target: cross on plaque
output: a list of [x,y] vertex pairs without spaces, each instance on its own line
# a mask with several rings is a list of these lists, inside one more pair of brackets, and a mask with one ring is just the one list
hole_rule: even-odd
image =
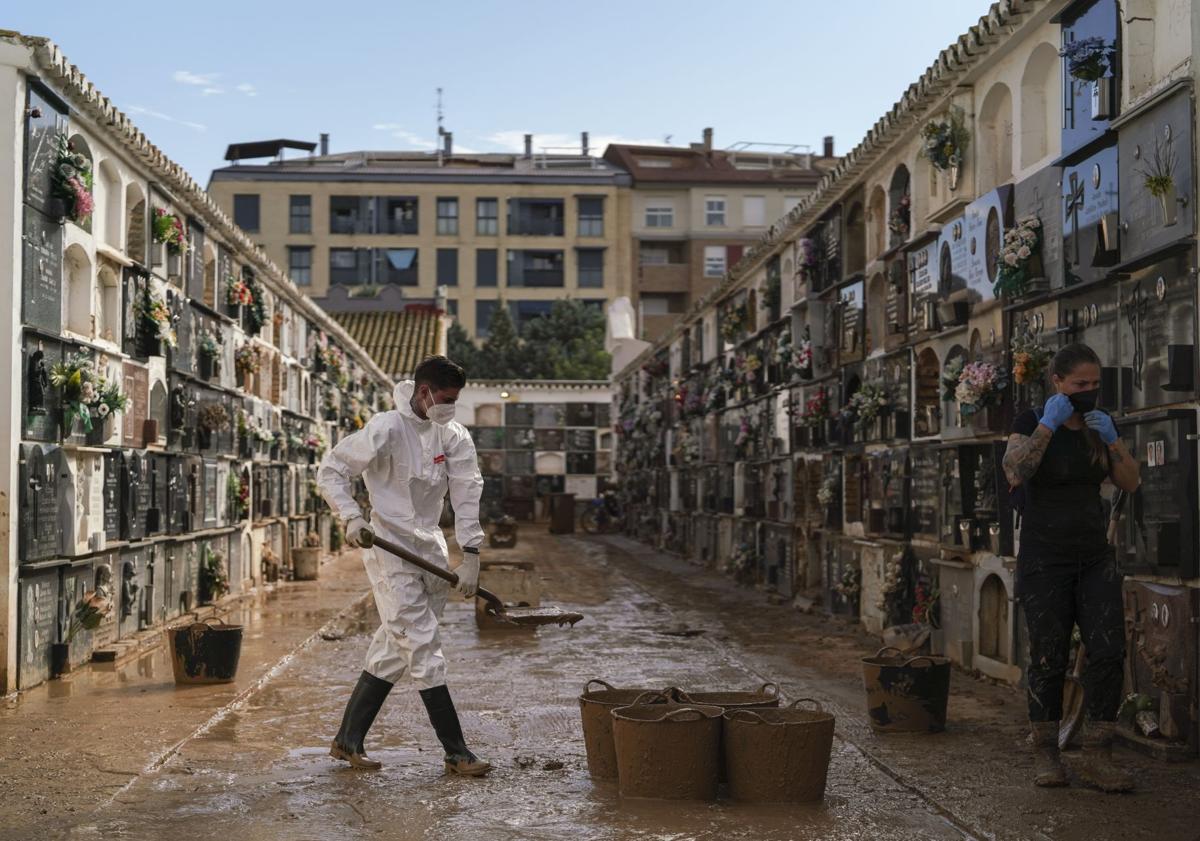
[[1148,296],[1141,291],[1141,280],[1135,286],[1126,305],[1127,317],[1133,336],[1133,383],[1140,390],[1142,386],[1142,371],[1145,359],[1145,353],[1142,330],[1148,302]]
[[1070,186],[1068,194],[1064,197],[1066,202],[1065,211],[1065,219],[1071,222],[1073,234],[1075,255],[1074,264],[1078,265],[1080,261],[1080,246],[1079,242],[1080,234],[1078,222],[1079,212],[1084,203],[1085,186],[1079,179],[1077,172],[1072,172],[1069,180]]

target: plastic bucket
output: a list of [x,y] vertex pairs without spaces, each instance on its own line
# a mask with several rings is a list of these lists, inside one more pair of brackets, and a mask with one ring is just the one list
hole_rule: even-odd
[[166,629],[174,676],[176,684],[207,684],[232,682],[236,676],[243,636],[243,626],[232,625],[218,619],[209,619],[195,623]]
[[317,580],[319,576],[321,549],[317,547],[297,547],[292,549],[291,554],[293,566],[293,572],[295,580]]
[[619,791],[622,797],[684,800],[711,800],[716,799],[723,710],[702,704],[665,704],[637,704],[612,710],[614,741],[617,759]]
[[[586,685],[579,699],[589,774],[596,779],[617,779],[617,762],[613,736],[613,720],[610,713],[615,708],[629,706],[641,699],[657,698],[662,704],[670,701],[669,690],[658,690],[615,688],[601,679],[592,679]],[[593,690],[594,683],[603,688]]]
[[879,650],[874,656],[862,658],[864,682],[870,726],[878,732],[942,732],[945,727],[950,678],[950,659],[943,657],[924,655],[907,658],[896,648],[887,647]]
[[[799,699],[785,709],[737,709],[725,712],[723,738],[725,770],[731,796],[736,800],[754,802],[801,802],[822,800],[824,794],[833,741],[835,718],[824,711],[819,703],[811,699]],[[815,705],[815,710],[801,709],[797,706],[807,701]]]
[[748,708],[769,708],[778,707],[780,702],[777,685],[773,683],[765,683],[758,691],[733,691],[687,692],[680,690],[672,690],[672,697],[678,702],[722,707],[725,711]]

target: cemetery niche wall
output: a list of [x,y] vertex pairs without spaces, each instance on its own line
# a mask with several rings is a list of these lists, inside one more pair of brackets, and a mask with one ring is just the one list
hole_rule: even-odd
[[[259,546],[249,535],[269,532],[286,575],[290,549],[312,531],[329,537],[332,517],[309,489],[316,463],[329,445],[359,426],[390,397],[390,380],[330,318],[303,296],[217,208],[197,184],[161,155],[135,151],[145,141],[124,117],[96,121],[94,113],[119,114],[78,72],[54,61],[57,52],[31,49],[17,76],[23,109],[10,119],[22,172],[12,203],[21,227],[16,335],[6,336],[19,351],[10,397],[19,414],[19,440],[13,444],[16,609],[4,632],[15,639],[16,661],[1,664],[3,690],[25,689],[51,677],[51,645],[70,642],[66,666],[77,666],[121,639],[155,627],[198,604],[202,558],[217,558],[232,593],[263,585]],[[74,609],[95,590],[107,595],[112,611],[95,632],[72,633]],[[339,412],[328,418],[311,393],[326,395]],[[40,79],[24,74],[41,63]]]

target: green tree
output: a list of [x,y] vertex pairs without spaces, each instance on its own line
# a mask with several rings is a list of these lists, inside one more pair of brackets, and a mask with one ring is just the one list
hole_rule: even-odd
[[483,345],[478,357],[478,366],[480,373],[475,375],[478,379],[523,379],[532,377],[527,362],[526,350],[515,328],[507,308],[503,301],[498,301],[489,324],[489,334]]
[[562,380],[605,379],[610,375],[611,357],[604,349],[605,319],[601,310],[577,300],[564,299],[554,302],[550,314],[532,320],[526,325],[523,334],[531,378]]
[[451,325],[447,333],[447,354],[449,358],[463,367],[469,378],[479,377],[478,371],[480,367],[480,351],[461,324],[456,319]]

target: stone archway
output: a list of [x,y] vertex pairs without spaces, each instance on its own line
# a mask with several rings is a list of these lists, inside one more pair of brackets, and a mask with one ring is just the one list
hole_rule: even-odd
[[1006,663],[1011,662],[1009,640],[1009,603],[1007,589],[998,575],[990,573],[984,581],[980,589],[978,614],[979,654],[990,659]]

